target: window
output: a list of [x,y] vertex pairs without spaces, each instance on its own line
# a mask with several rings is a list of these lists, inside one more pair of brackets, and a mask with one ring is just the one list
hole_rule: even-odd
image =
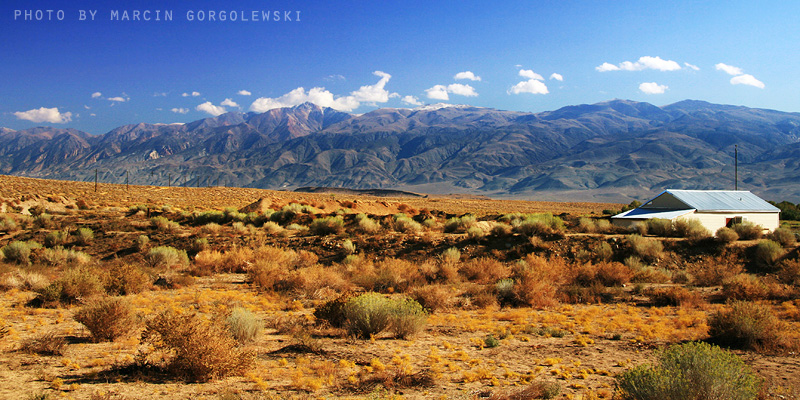
[[743,217],[739,216],[735,216],[737,217],[726,218],[726,224],[725,226],[730,228],[732,225],[737,224],[741,224],[743,221]]

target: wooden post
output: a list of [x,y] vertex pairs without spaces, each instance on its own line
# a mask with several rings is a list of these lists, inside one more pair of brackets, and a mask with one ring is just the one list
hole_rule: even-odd
[[126,169],[126,177],[125,181],[126,185],[126,191],[130,192],[129,191],[129,173]]
[[168,187],[171,187],[171,173],[168,173]]
[[98,169],[95,169],[95,191],[97,194],[98,188]]

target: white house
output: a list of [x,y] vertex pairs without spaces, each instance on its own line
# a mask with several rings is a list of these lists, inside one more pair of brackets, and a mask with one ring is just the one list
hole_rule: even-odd
[[659,218],[671,220],[686,219],[697,219],[712,233],[722,227],[745,221],[751,222],[771,231],[779,227],[779,216],[780,210],[759,197],[748,191],[700,190],[683,190],[667,189],[654,198],[635,209],[624,212],[611,218],[614,225],[625,227],[630,227],[637,222],[655,218]]

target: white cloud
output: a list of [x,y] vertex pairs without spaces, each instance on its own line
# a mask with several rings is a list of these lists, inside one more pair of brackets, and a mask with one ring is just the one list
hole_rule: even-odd
[[556,73],[552,73],[549,78],[552,80],[555,79],[553,80],[563,81],[563,76],[560,74]]
[[22,112],[14,112],[13,114],[19,119],[38,123],[42,122],[57,123],[65,123],[71,121],[72,114],[70,112],[60,113],[57,107],[51,108],[46,108],[42,107],[38,109],[33,109]]
[[127,101],[126,98],[124,98],[119,96],[115,97],[113,97],[106,99],[113,102],[125,102]]
[[92,113],[91,112],[90,116],[95,117],[96,117],[96,114]]
[[449,96],[447,92],[447,87],[443,85],[437,85],[425,90],[427,97],[431,99],[440,100],[449,100]]
[[155,92],[153,95],[153,97],[166,97],[167,95],[167,93],[165,92]]
[[202,94],[198,93],[200,92],[194,91],[190,93],[187,93],[185,92],[180,95],[183,97],[190,97],[190,96],[194,97],[198,97]]
[[180,95],[183,97],[188,97],[191,95],[185,92]]
[[481,81],[481,77],[480,76],[476,76],[473,72],[469,71],[463,71],[465,72],[460,72],[455,75],[454,78],[456,80],[460,80],[467,79],[473,81]]
[[743,70],[741,68],[729,65],[723,63],[719,63],[715,65],[716,70],[720,70],[725,72],[730,75],[741,75],[743,74]]
[[595,69],[600,72],[615,71],[621,69],[615,65],[611,64],[607,62],[604,62],[604,63],[597,67]]
[[639,85],[639,89],[646,94],[663,94],[669,87],[665,85],[660,85],[655,82],[644,82]]
[[379,70],[372,73],[381,78],[376,84],[362,86],[357,90],[352,92],[347,96],[334,97],[334,94],[322,87],[314,87],[307,91],[302,87],[297,88],[277,98],[258,98],[250,105],[250,110],[256,112],[265,112],[271,109],[296,106],[305,102],[310,102],[322,107],[329,107],[339,111],[349,112],[361,106],[362,102],[374,104],[387,102],[392,95],[384,88],[392,76]]
[[246,96],[250,96],[252,93],[246,90],[241,90],[236,93],[239,95]]
[[84,105],[84,108],[88,110],[92,108],[91,107],[87,105]]
[[197,97],[201,95],[199,92],[194,91],[190,94],[192,95],[190,96]]
[[595,68],[598,71],[603,72],[620,70],[633,71],[639,71],[648,69],[652,69],[662,71],[670,71],[681,70],[681,66],[677,62],[670,60],[665,60],[658,57],[644,56],[639,58],[637,62],[624,61],[617,66],[606,62]]
[[449,94],[453,94],[470,97],[474,97],[479,95],[471,85],[459,84],[455,84],[451,84],[447,86],[441,85],[437,85],[425,90],[427,97],[436,100],[449,100]]
[[531,70],[527,70],[523,69],[519,71],[519,76],[531,79],[534,79],[543,81],[544,79],[542,76],[538,74]]
[[173,108],[170,110],[174,113],[183,114],[187,114],[189,111],[189,109],[185,108]]
[[515,85],[506,92],[509,94],[532,93],[530,94],[545,94],[549,93],[547,86],[541,81],[536,79],[529,79],[529,80],[520,82]]
[[327,81],[345,81],[346,79],[343,75],[339,74],[332,74],[334,75],[330,75],[324,78]]
[[757,79],[753,76],[749,74],[745,74],[733,77],[730,81],[730,83],[735,85],[738,84],[747,85],[757,87],[763,89],[765,86],[765,84]]
[[196,111],[202,111],[216,117],[227,112],[227,110],[223,107],[217,106],[213,104],[209,101],[201,104],[196,107]]
[[691,64],[687,62],[684,62],[684,64],[686,67],[691,69],[695,71],[699,71],[701,69],[698,66]]
[[102,95],[102,93],[100,92],[95,92],[90,96],[93,98],[100,98]]
[[447,91],[454,94],[463,96],[472,97],[478,96],[478,94],[472,86],[464,84],[455,84],[451,84],[447,86]]
[[351,92],[351,95],[356,102],[365,102],[374,104],[377,103],[383,103],[388,102],[390,93],[385,88],[385,86],[391,78],[390,74],[380,71],[374,71],[373,74],[381,78],[376,84],[361,86],[358,90]]
[[239,107],[239,105],[231,99],[230,98],[226,98],[221,104],[223,106],[235,107]]
[[416,96],[407,95],[407,96],[402,97],[401,101],[406,104],[420,106],[423,104]]

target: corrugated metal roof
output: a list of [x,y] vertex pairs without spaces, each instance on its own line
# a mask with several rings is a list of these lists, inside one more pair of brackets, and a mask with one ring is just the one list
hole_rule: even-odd
[[760,212],[780,212],[780,210],[754,194],[748,191],[701,190],[685,190],[667,189],[661,194],[668,193],[687,205],[689,207],[701,212],[718,211],[737,211]]
[[649,219],[653,218],[670,219],[670,220],[695,211],[694,209],[673,210],[655,209],[637,208],[614,216],[611,218],[626,219]]

